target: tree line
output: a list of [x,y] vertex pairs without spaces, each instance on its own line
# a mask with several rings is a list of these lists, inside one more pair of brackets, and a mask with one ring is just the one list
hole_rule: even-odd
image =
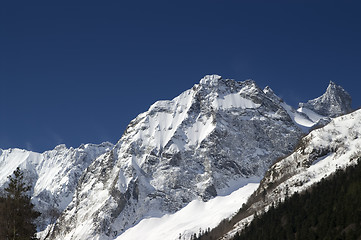
[[260,216],[255,216],[254,220],[241,232],[236,234],[233,239],[236,240],[245,240],[262,239],[266,240],[279,239],[306,239],[310,240],[315,239],[337,239],[342,240],[361,239],[361,162],[359,158],[357,165],[349,167],[344,170],[339,170],[330,178],[324,179],[313,187],[299,194],[295,194],[276,207],[272,206],[268,211]]

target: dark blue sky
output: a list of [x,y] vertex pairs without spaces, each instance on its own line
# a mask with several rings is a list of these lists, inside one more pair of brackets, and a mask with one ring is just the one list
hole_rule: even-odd
[[354,108],[361,105],[360,87],[361,73],[361,4],[357,1],[202,1],[1,1],[0,9],[0,148],[20,147],[42,152],[53,148],[60,143],[76,147],[83,143],[109,141],[114,143],[120,138],[128,123],[157,100],[171,99],[198,82],[205,75],[214,73],[241,81],[252,78],[263,88],[268,85],[289,104],[296,106],[298,102],[317,97],[323,93],[331,79],[342,86],[353,96]]

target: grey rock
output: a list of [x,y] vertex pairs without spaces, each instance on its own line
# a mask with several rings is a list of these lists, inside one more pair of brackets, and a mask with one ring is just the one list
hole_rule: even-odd
[[330,81],[326,91],[323,95],[315,99],[310,100],[306,103],[299,103],[299,107],[307,108],[323,116],[330,117],[336,117],[351,112],[352,110],[351,104],[352,100],[350,95],[340,86],[335,84],[334,82]]
[[[196,86],[170,101],[160,101],[151,106],[149,110],[132,121],[122,137],[111,152],[112,157],[108,154],[99,157],[88,167],[79,181],[77,193],[69,206],[55,226],[51,239],[60,239],[67,235],[76,238],[93,238],[112,239],[145,217],[157,216],[178,211],[191,201],[197,198],[207,201],[230,187],[230,183],[254,176],[262,176],[271,164],[277,159],[292,152],[298,140],[303,134],[280,104],[267,96],[252,80],[240,82],[211,75],[204,78]],[[90,231],[83,236],[75,230],[81,227],[84,222],[88,223]],[[92,205],[89,209],[89,198],[104,203]],[[106,197],[97,197],[106,193]]]

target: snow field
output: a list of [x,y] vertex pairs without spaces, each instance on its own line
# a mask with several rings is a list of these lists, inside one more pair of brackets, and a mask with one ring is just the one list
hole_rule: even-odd
[[231,217],[235,213],[237,212],[242,205],[254,191],[258,187],[259,183],[249,183],[230,194],[226,196],[219,196],[212,199],[207,202],[203,202],[201,199],[194,200],[185,207],[174,214],[168,214],[158,218],[150,218],[141,220],[138,224],[124,232],[123,234],[116,238],[116,240],[133,240],[144,239],[145,235],[147,240],[169,240],[178,239],[179,235],[180,234],[188,239],[193,233],[198,233],[200,228],[203,230],[216,227],[223,219]]

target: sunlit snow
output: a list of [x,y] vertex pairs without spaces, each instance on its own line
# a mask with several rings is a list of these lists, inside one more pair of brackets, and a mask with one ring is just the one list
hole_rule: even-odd
[[217,98],[216,101],[213,102],[213,107],[222,109],[237,108],[247,109],[248,108],[256,108],[260,107],[260,104],[257,104],[250,100],[243,97],[238,93],[234,93],[236,94],[230,94]]
[[297,110],[297,111],[305,114],[314,122],[316,122],[320,120],[321,119],[325,118],[325,116],[320,115],[309,109],[302,107],[298,109]]
[[192,233],[198,233],[200,228],[204,230],[215,227],[223,218],[228,218],[238,211],[240,207],[254,191],[258,187],[259,183],[250,183],[245,186],[235,191],[227,196],[219,196],[206,202],[199,200],[195,200],[191,202],[185,207],[174,214],[166,215],[160,218],[152,218],[144,219],[136,225],[119,236],[116,240],[137,240],[141,239],[154,240],[168,240],[178,239],[179,235],[180,234],[188,239]]

